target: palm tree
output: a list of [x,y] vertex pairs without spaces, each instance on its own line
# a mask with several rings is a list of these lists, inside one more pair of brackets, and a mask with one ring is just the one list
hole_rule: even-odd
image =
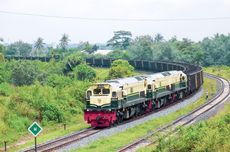
[[160,33],[157,33],[154,38],[155,43],[156,42],[160,42],[163,41],[164,38],[163,37]]
[[63,34],[62,38],[60,40],[60,44],[59,44],[62,49],[65,50],[67,49],[68,43],[70,40],[68,35],[67,34]]
[[35,43],[34,47],[35,49],[35,55],[37,56],[39,52],[40,54],[40,51],[44,48],[44,44],[45,44],[43,41],[44,39],[40,37],[39,37]]

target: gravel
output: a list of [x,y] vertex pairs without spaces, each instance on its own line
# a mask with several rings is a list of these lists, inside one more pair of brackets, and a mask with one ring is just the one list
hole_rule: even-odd
[[176,111],[198,100],[202,95],[204,91],[202,87],[196,94],[189,98],[182,101],[175,105],[171,106],[168,108],[152,114],[145,117],[132,122],[127,123],[116,127],[105,129],[100,132],[76,142],[69,145],[65,147],[62,148],[64,149],[57,150],[61,152],[64,151],[70,151],[74,149],[76,149],[80,147],[86,146],[92,142],[98,140],[103,137],[107,137],[118,133],[126,130],[129,128],[131,128],[146,122],[153,119],[163,116],[167,115]]

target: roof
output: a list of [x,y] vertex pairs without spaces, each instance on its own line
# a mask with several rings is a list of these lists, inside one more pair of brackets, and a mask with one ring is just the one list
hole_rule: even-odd
[[99,54],[106,55],[114,50],[98,50],[93,54]]
[[181,72],[183,71],[179,71],[173,70],[175,71],[167,71],[153,74],[149,75],[147,75],[147,80],[151,81],[161,78],[165,78],[163,77],[174,75],[183,73]]
[[[161,72],[148,75],[143,75],[130,77],[126,78],[122,78],[110,80],[105,81],[104,83],[111,85],[111,86],[119,88],[120,87],[125,85],[126,84],[136,83],[142,81],[144,81],[146,78],[148,81],[152,81],[157,79],[166,77],[167,76],[179,74],[184,73],[181,71],[164,71],[166,72]],[[103,84],[102,82],[101,84]]]

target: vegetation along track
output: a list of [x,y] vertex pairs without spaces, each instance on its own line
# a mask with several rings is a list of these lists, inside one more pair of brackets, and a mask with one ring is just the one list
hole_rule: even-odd
[[[54,151],[62,147],[70,144],[74,142],[82,139],[94,134],[98,133],[100,130],[93,128],[88,128],[90,129],[86,129],[82,131],[74,133],[73,134],[62,137],[48,142],[43,144],[41,144],[37,146],[37,150],[40,152],[43,152]],[[23,151],[27,152],[33,152],[35,151],[34,147],[32,148],[30,148]]]
[[149,134],[142,138],[141,138],[134,142],[126,146],[119,150],[119,152],[129,152],[136,151],[138,148],[150,145],[155,143],[156,141],[157,143],[157,139],[152,140],[148,140],[149,138],[158,133],[162,133],[171,134],[176,132],[177,130],[176,128],[180,126],[185,126],[193,123],[194,120],[203,114],[219,105],[220,104],[226,101],[230,96],[230,82],[225,79],[210,74],[206,74],[206,77],[213,78],[211,79],[216,79],[220,85],[220,89],[214,97],[204,104],[199,107],[188,114],[181,117],[172,122],[161,127],[154,132],[149,133]]
[[[46,152],[47,151],[54,151],[71,144],[72,143],[76,142],[95,134],[98,133],[104,129],[89,128],[82,131],[71,134],[64,137],[52,140],[42,144],[39,144],[37,148],[38,148],[38,151]],[[163,107],[159,109],[157,109],[151,112],[147,113],[143,115],[138,116],[132,119],[127,120],[119,124],[120,125],[121,125],[132,122],[152,114],[160,111],[161,110],[166,109],[194,95],[195,94],[191,94],[191,95],[181,100],[178,100],[178,102],[174,102]],[[34,151],[34,147],[32,147],[23,151],[27,152],[32,152]]]
[[[197,91],[203,83],[203,72],[201,67],[193,65],[182,63],[173,62],[167,61],[148,61],[134,60],[130,60],[129,63],[137,70],[139,70],[151,72],[160,72],[174,70],[180,70],[184,72],[188,77],[188,90],[191,94]],[[67,145],[76,141],[83,139],[99,132],[101,130],[96,130],[90,129],[82,132],[75,133],[71,135],[60,138],[49,142],[45,144],[38,145],[38,150],[41,151],[49,151],[54,150]],[[86,63],[92,66],[101,67],[110,67],[111,63],[116,59],[102,59],[86,58]],[[34,60],[31,58],[10,57],[9,60],[11,59],[22,60],[22,59],[29,60]],[[66,68],[71,70],[71,67],[76,66],[71,64],[72,62],[67,64],[67,67],[70,66],[70,68]],[[43,58],[38,59],[45,62],[50,61]],[[33,149],[33,148],[30,148],[32,149],[26,151],[34,150]],[[147,115],[143,115],[142,117],[146,116]],[[123,122],[126,123],[131,121],[126,121],[128,122]]]

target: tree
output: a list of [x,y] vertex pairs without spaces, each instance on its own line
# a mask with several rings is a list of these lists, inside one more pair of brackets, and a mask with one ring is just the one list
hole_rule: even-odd
[[6,51],[5,53],[6,55],[10,55],[25,56],[29,56],[30,52],[31,52],[32,48],[31,44],[25,43],[21,41],[16,41],[18,42],[13,43],[8,46]]
[[92,49],[92,53],[98,50],[100,48],[96,45],[97,44],[93,45]]
[[140,36],[135,38],[135,39],[129,48],[128,51],[129,54],[131,59],[148,60],[152,60],[153,58],[153,51],[154,51],[152,46],[153,44],[153,40],[151,36],[147,35],[143,36]]
[[195,43],[190,41],[189,42],[187,41],[182,41],[184,42],[180,42],[179,48],[180,48],[176,55],[176,59],[180,61],[192,63],[199,64],[202,62],[204,55],[203,49],[201,48],[200,44]]
[[212,65],[229,64],[229,60],[227,56],[229,56],[230,44],[230,34],[226,35],[220,34],[216,34],[215,36],[211,38],[207,38],[203,39],[201,43],[200,43],[202,50],[203,48],[205,58],[204,59],[202,62],[203,62],[203,65],[207,66]]
[[171,46],[170,47],[169,43],[165,42],[166,43],[161,42],[163,43],[160,43],[158,48],[159,50],[159,54],[160,52],[159,56],[159,60],[173,60],[174,59],[173,56],[173,50]]
[[92,50],[92,46],[88,41],[84,43],[83,50],[84,50],[88,53],[90,54],[94,52]]
[[114,48],[123,49],[127,49],[130,44],[132,40],[132,35],[130,31],[116,31],[115,30],[114,35],[111,39],[107,41],[107,46],[112,46]]
[[34,64],[32,63],[34,62],[26,61],[20,61],[16,63],[13,68],[12,75],[12,80],[14,84],[20,86],[25,85],[29,85],[33,84],[36,79],[38,75],[38,67]]
[[5,49],[5,46],[2,44],[1,43],[4,41],[1,37],[0,39],[0,43],[1,41],[0,45],[0,53],[4,53]]
[[77,79],[82,80],[91,80],[96,77],[96,73],[93,68],[92,68],[86,64],[82,64],[78,65],[74,70],[75,75],[76,73]]
[[68,35],[67,34],[63,34],[62,38],[60,40],[60,44],[59,44],[61,48],[61,49],[66,50],[68,46],[68,44],[70,40]]
[[0,45],[0,53],[4,54],[5,52],[5,46],[1,44]]
[[162,42],[164,40],[163,36],[159,33],[157,33],[154,38],[154,41],[157,42]]
[[36,56],[41,53],[39,52],[44,48],[44,44],[46,43],[43,42],[43,38],[39,37],[35,43],[34,47],[35,49],[35,54]]
[[134,72],[134,67],[129,64],[128,61],[119,59],[120,60],[117,60],[113,61],[111,67],[109,71],[109,79],[120,78],[132,76]]
[[109,58],[122,59],[129,59],[128,52],[124,50],[115,50],[110,52],[105,56]]

